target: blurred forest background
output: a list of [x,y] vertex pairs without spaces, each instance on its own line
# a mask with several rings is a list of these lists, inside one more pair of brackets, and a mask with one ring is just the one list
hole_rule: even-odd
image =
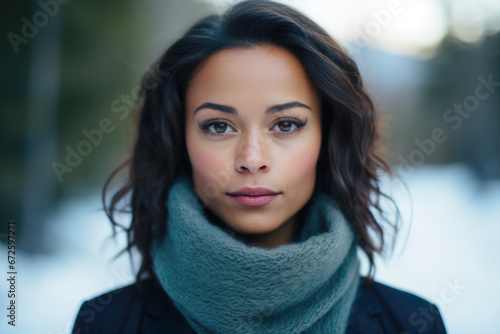
[[[66,200],[98,196],[108,175],[126,157],[132,146],[134,97],[141,78],[151,64],[189,26],[201,17],[224,8],[225,1],[163,0],[132,1],[58,0],[22,1],[0,1],[2,34],[1,53],[1,141],[0,236],[0,245],[6,243],[7,221],[16,220],[18,247],[25,257],[45,255],[49,257],[62,249],[53,237],[54,214]],[[473,176],[475,190],[499,182],[500,174],[500,3],[494,0],[472,1],[447,0],[425,1],[342,1],[280,1],[296,7],[328,30],[354,57],[368,86],[376,97],[386,124],[384,133],[391,163],[406,177],[426,166],[464,166]],[[71,220],[57,223],[71,226]]]

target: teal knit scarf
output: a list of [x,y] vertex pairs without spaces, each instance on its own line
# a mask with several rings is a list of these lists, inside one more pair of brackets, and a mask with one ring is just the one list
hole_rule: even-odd
[[247,245],[210,221],[197,199],[191,179],[180,176],[170,190],[167,203],[169,214],[166,237],[154,243],[152,247],[153,268],[163,288],[194,330],[198,333],[317,333],[344,333],[351,307],[355,298],[360,278],[355,236],[351,227],[332,198],[322,193],[314,192],[298,241],[268,249]]

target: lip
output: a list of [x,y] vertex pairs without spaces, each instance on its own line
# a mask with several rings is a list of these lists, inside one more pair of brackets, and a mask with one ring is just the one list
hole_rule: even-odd
[[250,196],[274,195],[280,194],[279,193],[263,187],[259,187],[253,188],[249,187],[245,187],[243,188],[237,190],[237,191],[230,193],[228,193],[228,195],[233,196],[239,196],[243,195]]
[[280,193],[271,190],[266,188],[261,187],[253,188],[245,187],[231,193],[226,193],[230,196],[237,202],[243,205],[248,206],[262,206],[267,204],[273,201]]
[[271,195],[267,195],[253,196],[241,195],[231,196],[235,201],[243,205],[248,206],[262,206],[267,204],[274,200],[275,198],[279,196],[279,194],[275,194]]

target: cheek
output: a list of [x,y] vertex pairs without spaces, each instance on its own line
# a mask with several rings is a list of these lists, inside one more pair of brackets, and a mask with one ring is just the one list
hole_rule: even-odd
[[225,170],[225,166],[228,160],[227,155],[221,150],[213,151],[205,148],[202,143],[194,143],[188,146],[189,156],[193,171],[193,178],[200,184],[205,184],[213,181],[215,175],[219,175],[221,171]]
[[317,162],[319,155],[320,146],[321,142],[321,137],[314,137],[309,140],[305,140],[302,145],[295,150],[288,153],[291,154],[287,160],[286,164],[291,167],[285,169],[294,175],[290,179],[296,182],[304,182],[304,180],[309,180],[314,179]]
[[318,150],[311,147],[301,151],[295,158],[293,162],[293,166],[294,166],[293,170],[296,175],[296,179],[299,183],[302,180],[314,178],[316,167],[318,155]]

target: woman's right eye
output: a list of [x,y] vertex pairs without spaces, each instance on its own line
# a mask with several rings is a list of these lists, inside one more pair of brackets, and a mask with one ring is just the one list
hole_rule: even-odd
[[209,130],[212,126],[214,130],[214,132],[219,133],[224,133],[226,129],[231,128],[227,123],[219,122],[215,123],[214,123],[208,127]]
[[202,124],[200,124],[200,129],[205,130],[206,130],[208,134],[213,135],[221,135],[227,132],[225,131],[232,128],[227,122],[219,120],[215,120],[213,121],[209,121]]

